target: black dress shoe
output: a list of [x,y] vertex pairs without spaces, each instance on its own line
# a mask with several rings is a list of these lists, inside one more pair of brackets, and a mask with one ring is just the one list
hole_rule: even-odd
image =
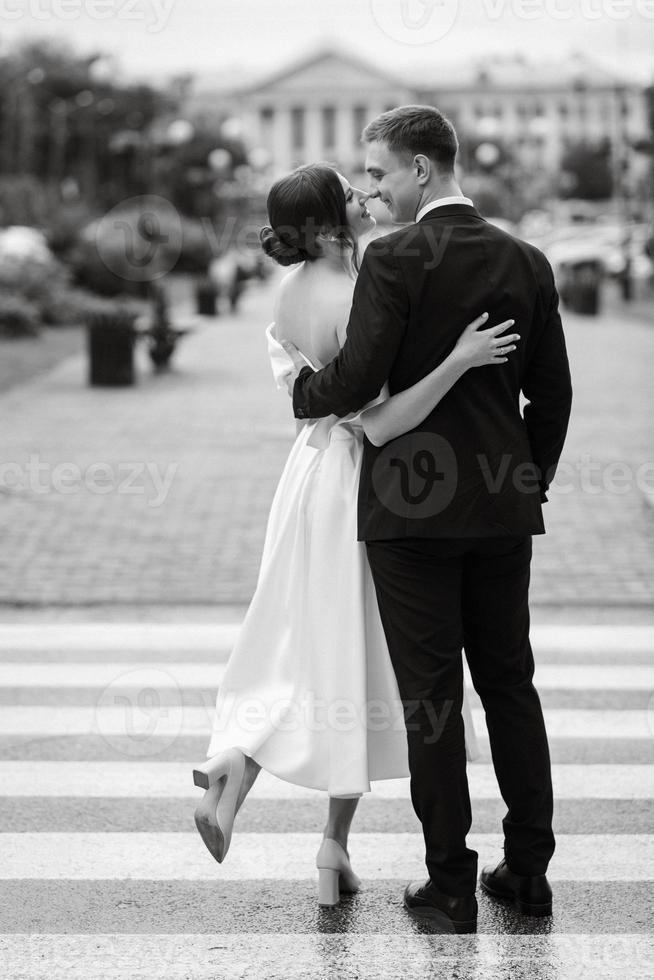
[[453,897],[440,892],[429,878],[425,883],[413,882],[408,885],[404,894],[404,906],[411,914],[426,920],[438,927],[445,933],[475,933],[477,928],[477,901],[474,895],[463,897]]
[[504,858],[495,868],[491,866],[483,868],[480,879],[481,889],[492,897],[512,901],[520,913],[533,916],[550,916],[552,912],[552,890],[545,875],[524,876],[513,873],[509,868]]

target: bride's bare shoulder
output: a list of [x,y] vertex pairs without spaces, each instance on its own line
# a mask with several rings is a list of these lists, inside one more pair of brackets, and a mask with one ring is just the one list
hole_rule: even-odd
[[315,273],[312,290],[316,304],[323,312],[325,317],[338,320],[342,315],[343,310],[349,310],[351,303],[354,284],[347,274],[339,270],[318,268]]
[[280,281],[277,288],[275,300],[275,319],[278,319],[280,313],[288,307],[289,303],[294,302],[300,286],[299,276],[302,266],[296,266],[286,273]]
[[340,315],[343,309],[348,309],[352,299],[353,284],[346,275],[326,268],[316,263],[309,265],[305,263],[286,274],[280,283],[277,293],[275,310],[277,319],[291,319],[299,310],[305,318],[308,311],[330,320]]

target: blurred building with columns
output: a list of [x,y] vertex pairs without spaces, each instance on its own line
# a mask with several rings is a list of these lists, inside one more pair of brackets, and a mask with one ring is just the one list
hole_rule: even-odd
[[359,140],[365,123],[387,108],[410,103],[435,104],[452,119],[462,140],[461,165],[467,171],[473,161],[466,157],[482,144],[507,146],[524,167],[543,172],[555,172],[566,147],[574,143],[610,140],[615,153],[626,142],[642,140],[648,133],[646,100],[641,84],[619,78],[585,55],[566,56],[556,63],[533,63],[521,56],[494,57],[433,71],[433,78],[423,71],[414,79],[382,70],[349,53],[331,49],[315,53],[279,71],[236,86],[226,78],[198,77],[188,96],[186,115],[207,120],[227,114],[240,120],[244,137],[250,147],[267,152],[271,173],[285,172],[302,163],[327,160],[353,175],[361,171],[365,152]]
[[285,69],[241,87],[230,89],[221,82],[212,84],[210,79],[199,79],[187,105],[186,116],[211,120],[212,115],[227,111],[242,121],[244,139],[251,145],[269,151],[273,172],[286,172],[303,163],[322,161],[334,162],[348,172],[356,172],[362,168],[365,151],[361,144],[361,132],[368,121],[386,109],[415,101],[415,92],[405,81],[393,77],[350,55],[335,51],[326,51],[307,57]]

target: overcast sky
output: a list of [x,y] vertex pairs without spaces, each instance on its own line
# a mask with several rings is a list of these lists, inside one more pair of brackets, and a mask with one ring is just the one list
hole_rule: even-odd
[[530,57],[559,57],[568,50],[579,50],[646,80],[654,79],[654,0],[377,0],[0,0],[0,43],[5,49],[20,37],[48,36],[65,38],[80,50],[101,49],[116,55],[127,74],[157,78],[172,72],[221,72],[232,69],[236,80],[240,72],[277,67],[329,42],[341,42],[379,66],[420,71],[423,65],[442,66],[490,52],[508,54],[518,51]]

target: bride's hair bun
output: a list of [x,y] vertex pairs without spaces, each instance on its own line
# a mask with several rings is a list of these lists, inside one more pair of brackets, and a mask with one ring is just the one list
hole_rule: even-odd
[[302,262],[307,258],[307,254],[306,250],[300,247],[282,239],[271,226],[267,225],[260,230],[260,241],[264,252],[275,261],[282,266],[288,266]]

